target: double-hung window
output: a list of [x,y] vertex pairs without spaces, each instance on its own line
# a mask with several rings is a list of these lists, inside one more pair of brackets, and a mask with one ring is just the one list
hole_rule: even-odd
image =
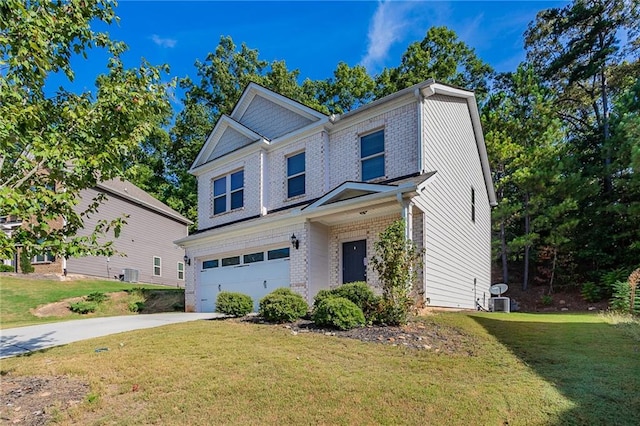
[[384,137],[384,129],[376,132],[362,136],[360,140],[361,176],[363,181],[366,181],[385,176]]
[[156,256],[153,256],[153,276],[161,276],[161,258]]
[[305,152],[300,153],[289,157],[287,157],[287,197],[290,198],[296,196],[305,194]]
[[180,280],[184,280],[184,266],[185,266],[183,262],[178,262],[177,265],[177,278]]
[[244,171],[240,170],[225,176],[223,176],[213,181],[213,213],[215,215],[243,207]]

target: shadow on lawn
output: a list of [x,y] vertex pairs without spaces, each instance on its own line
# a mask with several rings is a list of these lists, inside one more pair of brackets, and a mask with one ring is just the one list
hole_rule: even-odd
[[472,315],[473,319],[481,325],[546,381],[550,383],[577,406],[572,410],[562,413],[554,424],[561,425],[640,425],[640,359],[639,344],[626,336],[615,326],[605,323],[547,322],[542,314],[538,322],[509,321],[496,317]]

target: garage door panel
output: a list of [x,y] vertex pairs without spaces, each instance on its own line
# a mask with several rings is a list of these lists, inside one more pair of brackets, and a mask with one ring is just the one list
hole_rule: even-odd
[[201,271],[199,284],[200,288],[199,296],[200,302],[200,310],[206,312],[215,310],[215,302],[220,291],[227,291],[248,294],[254,301],[254,311],[258,311],[260,299],[277,288],[290,286],[289,271],[289,259],[278,259],[271,261],[258,262],[242,265],[223,267]]

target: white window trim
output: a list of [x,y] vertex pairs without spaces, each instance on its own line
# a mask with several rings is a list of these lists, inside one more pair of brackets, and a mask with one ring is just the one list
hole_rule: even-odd
[[[303,193],[291,196],[289,196],[288,188],[289,186],[288,184],[291,179],[301,176],[306,175],[306,152],[307,151],[303,150],[286,156],[285,159],[287,177],[286,178],[287,184],[286,188],[287,194],[287,199],[290,199],[303,196],[306,194],[306,176],[305,179],[305,187]],[[302,172],[295,174],[289,176],[288,163],[289,158],[294,157],[301,154],[305,154],[304,168]]]
[[386,162],[384,159],[386,152],[386,146],[385,129],[382,128],[370,131],[365,133],[358,135],[358,139],[360,154],[361,150],[362,138],[382,131],[383,139],[383,150],[377,153],[375,153],[366,157],[360,157],[360,172],[361,178],[364,182],[363,171],[363,162],[367,160],[373,159],[382,156],[383,158],[383,171],[382,175],[370,179],[366,181],[370,181],[383,178],[384,178],[386,174]]
[[[177,274],[178,280],[180,280],[184,281],[185,279],[185,267],[184,262],[177,262]],[[182,274],[182,279],[180,276],[181,272]],[[180,268],[182,265],[182,269]]]
[[[231,210],[231,199],[232,194],[245,189],[244,168],[240,168],[225,174],[216,177],[211,180],[211,194],[212,198],[211,209],[211,216],[218,216],[234,211],[244,209],[244,193],[243,198],[242,206]],[[241,171],[243,172],[243,181],[241,187],[231,191],[231,175]],[[225,180],[225,191],[222,195],[215,196],[215,181],[222,179],[223,177]],[[215,213],[215,199],[225,197],[225,209],[223,212]]]
[[[153,276],[161,277],[162,275],[162,262],[161,257],[157,256],[153,256],[153,268],[152,272]],[[157,266],[155,260],[158,259],[159,263]],[[156,274],[156,268],[158,268],[159,272],[160,273]]]

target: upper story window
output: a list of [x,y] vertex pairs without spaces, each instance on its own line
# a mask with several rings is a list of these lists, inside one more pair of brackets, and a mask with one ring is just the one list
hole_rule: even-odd
[[243,207],[244,203],[243,191],[244,185],[244,170],[240,170],[233,173],[221,177],[213,181],[213,214],[215,215]]
[[290,198],[299,195],[303,195],[305,192],[305,151],[287,158],[287,197]]
[[384,129],[376,132],[362,136],[360,140],[361,174],[363,181],[366,181],[385,176],[384,145]]

